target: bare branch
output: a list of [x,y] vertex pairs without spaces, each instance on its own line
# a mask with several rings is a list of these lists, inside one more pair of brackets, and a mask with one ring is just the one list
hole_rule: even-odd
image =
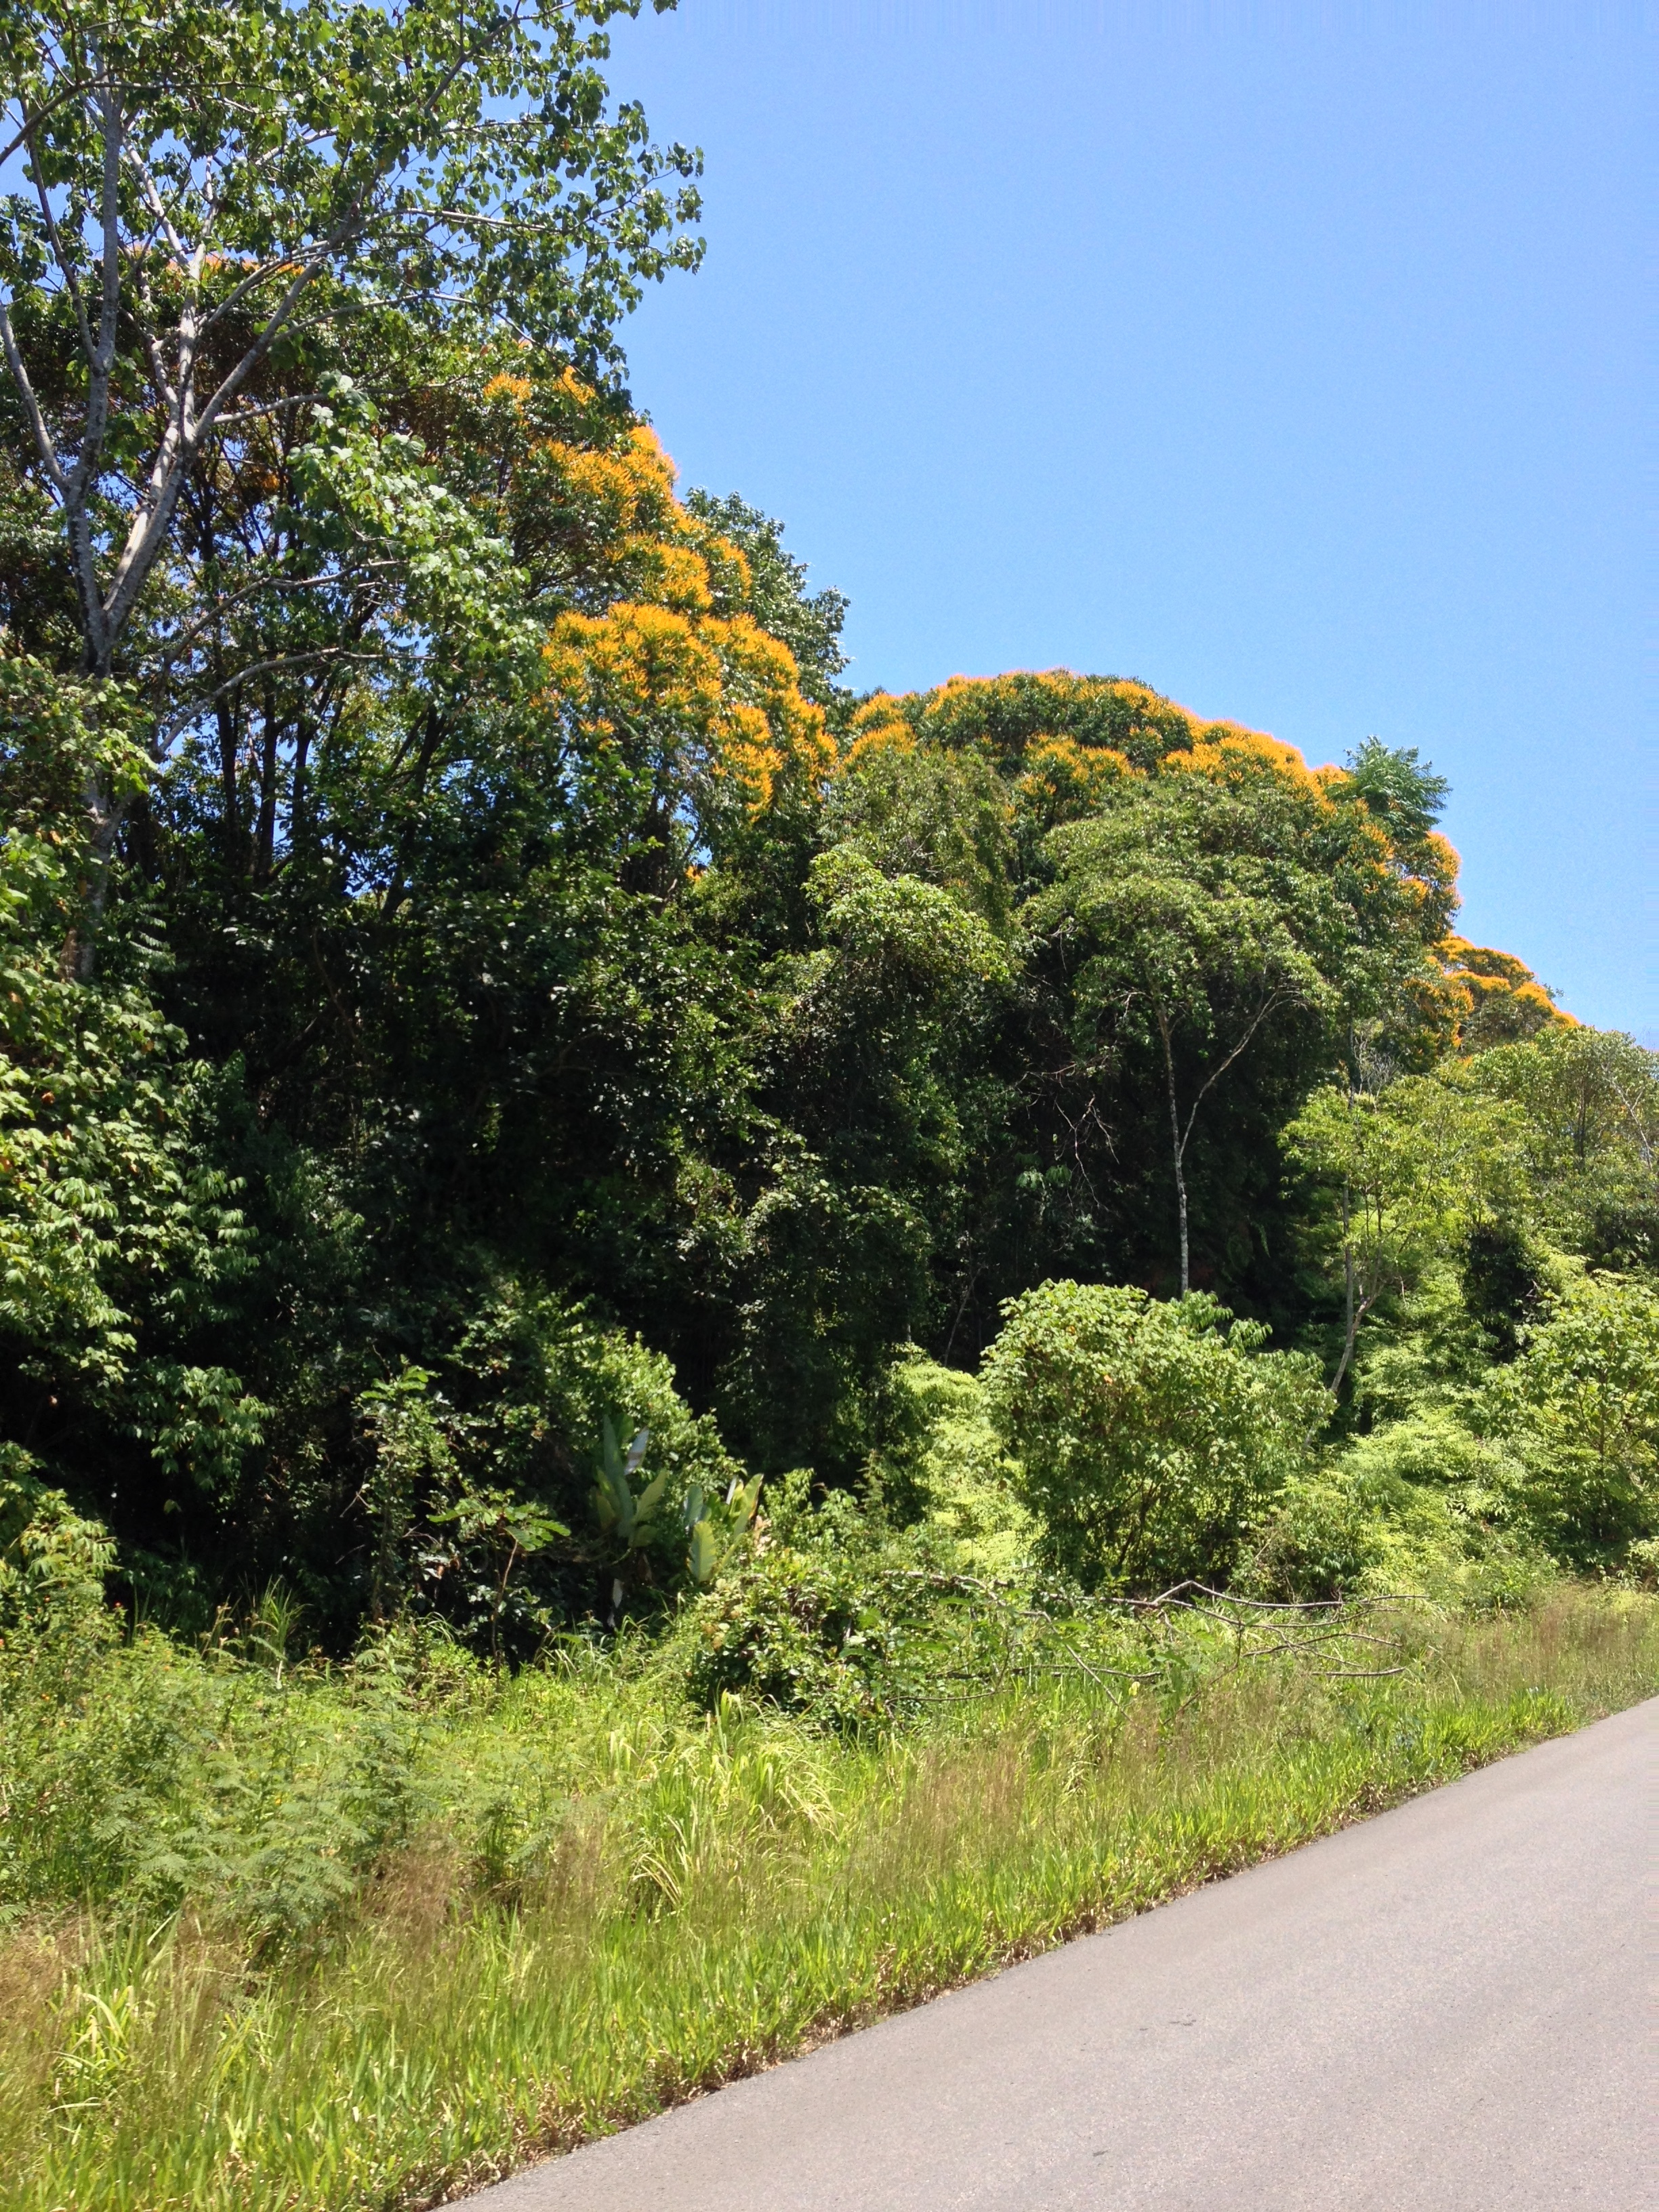
[[0,299],[0,344],[30,425],[43,467],[60,496],[67,496],[68,484],[16,343],[9,302]]
[[387,658],[381,653],[353,653],[341,647],[324,647],[307,652],[275,656],[246,666],[209,693],[194,700],[158,726],[155,749],[158,756],[166,751],[191,721],[257,676],[318,664],[374,665]]
[[47,191],[42,179],[31,132],[28,143],[31,166],[35,171],[36,195],[52,249],[64,273],[64,284],[73,307],[84,352],[90,362],[95,348],[84,298],[74,266],[64,246]]
[[[87,409],[78,461],[66,496],[70,506],[82,508],[100,472],[108,422],[110,386],[115,359],[120,295],[119,171],[123,132],[119,106],[113,96],[100,86],[94,94],[103,143],[101,208],[102,291],[97,343],[88,355],[89,373]],[[106,635],[97,642],[101,673],[110,641],[106,622]]]
[[233,431],[243,422],[253,422],[274,416],[301,408],[323,404],[324,395],[320,392],[306,392],[265,402],[242,401],[233,412],[222,413],[218,425],[222,434]]
[[1183,1147],[1190,1134],[1198,1108],[1219,1079],[1242,1054],[1269,1014],[1281,1005],[1293,1001],[1299,995],[1291,989],[1275,988],[1263,1001],[1244,1032],[1232,1049],[1206,1079],[1195,1096],[1182,1139]]
[[141,194],[165,237],[174,257],[182,267],[192,258],[168,215],[148,163],[129,149],[123,149],[125,164],[137,179]]
[[[258,596],[296,593],[340,586],[342,579],[333,571],[304,578],[258,579],[236,591],[215,599],[201,617],[170,640],[157,665],[163,668],[170,667],[219,620]],[[399,564],[390,558],[358,562],[353,574],[395,572]]]

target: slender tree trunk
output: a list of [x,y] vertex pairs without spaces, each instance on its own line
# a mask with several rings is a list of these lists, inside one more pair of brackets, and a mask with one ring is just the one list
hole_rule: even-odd
[[1190,1285],[1188,1212],[1184,1172],[1185,1139],[1181,1130],[1170,1026],[1162,1006],[1157,1008],[1157,1018],[1164,1054],[1172,1144],[1172,1155],[1178,1214],[1180,1295],[1188,1296]]
[[1351,1234],[1350,1215],[1351,1198],[1349,1187],[1345,1183],[1341,1200],[1341,1214],[1344,1233],[1345,1297],[1345,1346],[1352,1347],[1355,1332],[1355,1274]]
[[260,793],[252,874],[257,887],[264,888],[270,881],[273,871],[276,813],[277,782],[280,765],[278,720],[273,686],[268,678],[264,687]]
[[125,808],[96,769],[88,771],[82,786],[83,803],[92,827],[84,927],[74,935],[72,956],[67,945],[65,965],[82,982],[90,982],[95,971],[96,947],[107,903],[110,875]]
[[239,799],[238,782],[239,730],[229,699],[221,701],[216,708],[222,793],[222,836],[226,867],[233,875],[239,873],[238,830]]
[[1345,1376],[1352,1359],[1357,1339],[1358,1319],[1351,1315],[1347,1326],[1344,1346],[1336,1372],[1329,1387],[1333,1401],[1337,1400]]
[[1338,1398],[1341,1386],[1353,1357],[1358,1328],[1373,1304],[1375,1293],[1361,1297],[1358,1297],[1352,1244],[1347,1237],[1349,1217],[1349,1193],[1345,1186],[1343,1202],[1345,1276],[1346,1279],[1344,1346],[1336,1372],[1328,1389],[1334,1401]]
[[305,824],[307,794],[307,778],[313,726],[309,714],[302,711],[297,726],[289,805],[289,848],[291,854],[297,854],[301,850]]

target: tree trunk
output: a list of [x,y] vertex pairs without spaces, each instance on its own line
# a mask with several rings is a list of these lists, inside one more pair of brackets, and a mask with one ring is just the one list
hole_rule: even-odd
[[65,946],[65,966],[81,982],[91,981],[95,970],[97,941],[106,908],[111,870],[125,809],[94,768],[88,772],[82,786],[83,802],[92,826],[84,927],[72,934],[73,951]]
[[225,866],[232,879],[240,872],[238,761],[240,734],[232,702],[228,696],[217,703],[215,710],[218,743],[222,813],[221,833]]
[[1180,1296],[1188,1295],[1190,1282],[1188,1196],[1184,1176],[1184,1154],[1185,1139],[1181,1129],[1169,1022],[1161,1006],[1156,1012],[1164,1060],[1178,1217]]
[[260,789],[252,875],[256,888],[263,889],[270,883],[274,869],[277,787],[280,764],[279,726],[274,688],[268,677],[264,685]]

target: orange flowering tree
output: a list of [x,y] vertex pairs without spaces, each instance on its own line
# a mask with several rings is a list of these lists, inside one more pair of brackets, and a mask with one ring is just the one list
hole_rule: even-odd
[[688,859],[705,861],[729,823],[769,805],[782,788],[815,790],[834,762],[822,703],[806,694],[793,652],[755,619],[751,567],[742,549],[676,496],[674,467],[653,434],[567,370],[552,375],[509,345],[483,374],[459,374],[447,388],[422,392],[406,407],[405,447],[422,440],[419,465],[433,483],[459,501],[484,541],[501,549],[523,622],[538,633],[538,666],[523,672],[520,719],[532,744],[538,728],[569,775],[634,793],[646,839],[662,854],[661,883]]
[[[33,1306],[17,1305],[8,1385],[74,1488],[113,1485],[133,1555],[230,1560],[240,1580],[292,1574],[330,1620],[389,1603],[387,1559],[451,1561],[464,1528],[565,1529],[525,1565],[526,1620],[580,1614],[609,1537],[590,1525],[594,1437],[660,1431],[669,1490],[739,1451],[754,1474],[803,1467],[850,1482],[881,1449],[901,1346],[967,1364],[997,1336],[1000,1306],[1048,1278],[1214,1290],[1260,1324],[1328,1333],[1340,1286],[1325,1213],[1331,1160],[1287,1181],[1281,1135],[1315,1095],[1352,1103],[1462,1053],[1449,1109],[1498,1098],[1550,1199],[1547,1227],[1597,1259],[1649,1249],[1651,1100],[1618,1055],[1568,1066],[1566,1023],[1521,964],[1451,939],[1457,860],[1436,828],[1443,786],[1412,755],[1365,744],[1339,769],[1118,678],[1030,672],[859,699],[841,687],[843,600],[809,588],[775,524],[734,495],[681,495],[672,463],[592,348],[531,343],[488,291],[449,307],[363,295],[332,262],[307,276],[306,316],[192,452],[121,647],[155,773],[122,782],[84,847],[73,932],[16,908],[40,1005],[102,1006],[103,1029],[188,1066],[163,1148],[223,1227],[211,1336],[154,1328],[155,1356],[224,1446],[206,1457],[152,1407],[93,1390]],[[0,489],[0,613],[49,688],[78,662],[83,626],[48,498],[16,451]],[[55,1175],[27,1202],[109,1277],[109,1329],[152,1338],[137,1272]],[[44,1162],[64,1135],[55,1082],[8,1106]],[[25,368],[49,359],[68,296],[18,305]],[[1403,1304],[1364,1254],[1348,1269],[1372,1340]],[[1456,1234],[1515,1234],[1498,1257],[1518,1282],[1533,1227],[1456,1214]],[[420,1445],[395,1481],[386,1376]],[[676,1568],[661,1544],[631,1556],[629,1601]],[[142,1221],[145,1207],[82,1176],[102,1222]],[[166,1484],[211,1458],[211,1495]],[[1577,1097],[1587,1164],[1563,1164]]]
[[1572,1025],[1573,1018],[1556,1006],[1554,997],[1520,958],[1500,951],[1477,946],[1462,937],[1449,934],[1437,950],[1455,1024],[1456,1049],[1471,1054],[1530,1038],[1547,1030]]
[[[1029,976],[1024,1046],[1049,1066],[1036,1111],[1052,1118],[1045,1165],[1023,1181],[1049,1210],[1061,1190],[1099,1228],[1098,1184],[1123,1182],[1124,1162],[1151,1143],[1137,1058],[1151,1050],[1175,1231],[1174,1281],[1185,1289],[1193,1270],[1189,1167],[1223,1082],[1256,1121],[1252,1142],[1223,1127],[1207,1150],[1209,1172],[1230,1158],[1234,1190],[1217,1210],[1272,1207],[1244,1164],[1251,1153],[1272,1160],[1273,1128],[1321,1068],[1364,1046],[1408,1065],[1426,1064],[1449,1037],[1455,1016],[1434,952],[1455,903],[1456,857],[1432,826],[1444,787],[1408,757],[1364,746],[1346,769],[1310,769],[1293,747],[1230,723],[1206,723],[1137,683],[1054,672],[952,682],[929,694],[872,696],[848,720],[830,809],[866,846],[957,889],[985,913],[1018,915]],[[998,804],[967,805],[967,787],[988,781]],[[987,861],[1001,838],[1002,880]]]

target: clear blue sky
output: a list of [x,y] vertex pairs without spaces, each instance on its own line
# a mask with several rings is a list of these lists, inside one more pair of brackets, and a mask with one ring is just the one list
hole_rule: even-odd
[[655,135],[700,143],[707,156],[706,267],[654,290],[629,329],[633,386],[690,483],[742,494],[784,520],[814,579],[850,593],[851,682],[908,690],[962,673],[1054,665],[1137,676],[1200,712],[1265,727],[1322,762],[1368,734],[1419,747],[1454,782],[1447,828],[1463,855],[1466,933],[1522,954],[1581,1017],[1658,1042],[1651,687],[1642,638],[1650,600],[1650,506],[1653,15],[1582,5],[1260,9],[1115,8],[684,0],[678,15],[617,27],[613,81],[644,102]]

